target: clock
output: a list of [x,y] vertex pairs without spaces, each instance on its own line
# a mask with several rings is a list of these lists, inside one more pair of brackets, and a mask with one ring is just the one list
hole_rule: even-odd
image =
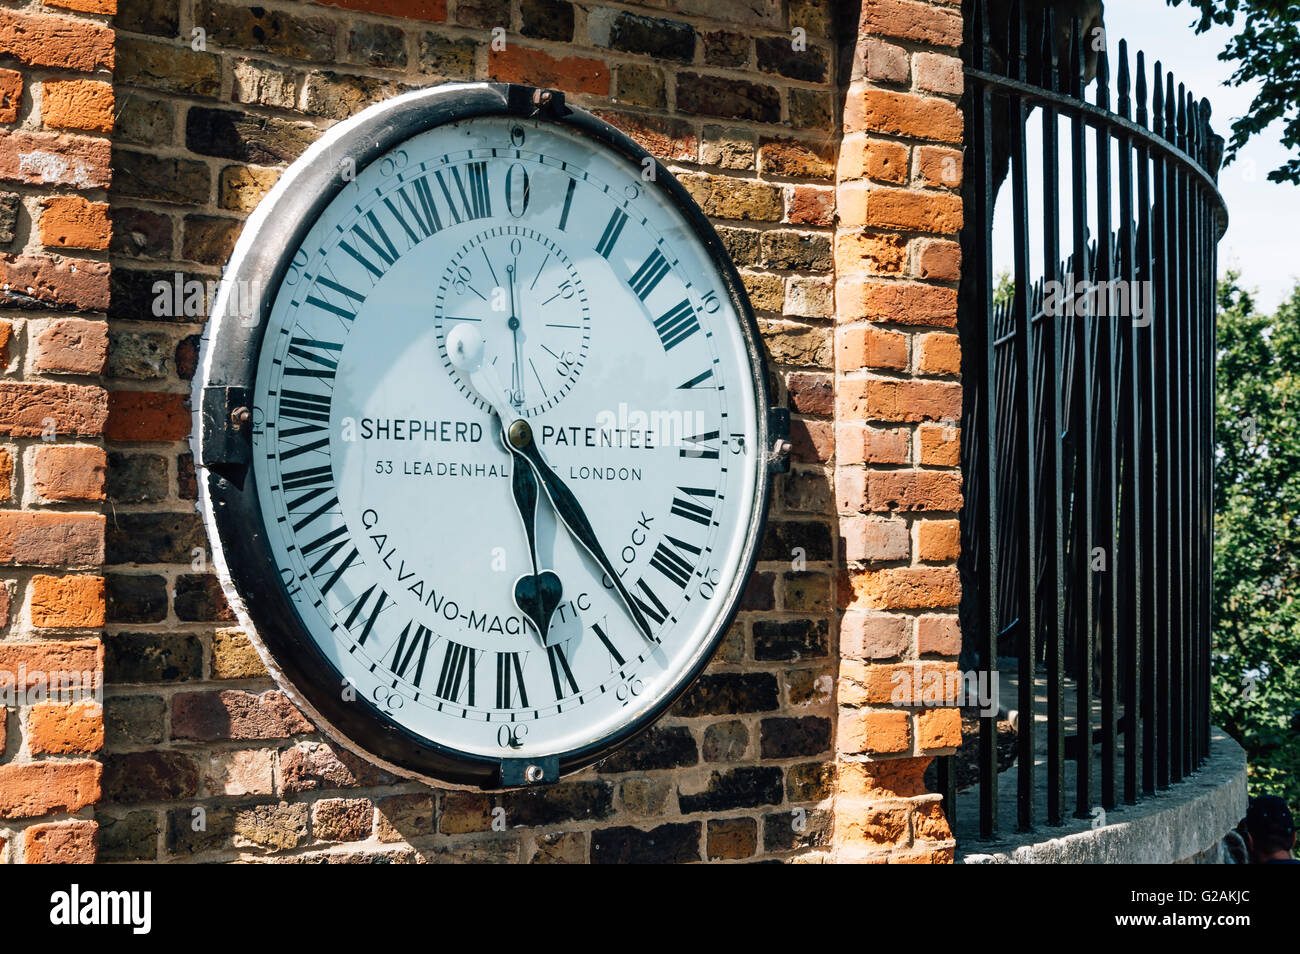
[[377,105],[334,127],[294,163],[251,215],[222,280],[202,350],[193,399],[202,512],[225,593],[273,677],[326,734],[399,774],[455,785],[501,788],[549,782],[600,759],[653,723],[700,673],[730,625],[755,560],[773,472],[783,468],[789,416],[770,410],[759,335],[739,278],[707,220],[673,176],[626,136],[550,91],[493,83],[421,89]]

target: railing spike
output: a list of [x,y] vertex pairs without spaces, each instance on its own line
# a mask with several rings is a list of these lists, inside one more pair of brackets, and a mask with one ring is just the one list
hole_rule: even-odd
[[1131,80],[1129,68],[1129,59],[1127,41],[1121,39],[1119,46],[1119,54],[1120,60],[1117,74],[1118,106],[1121,115],[1127,119],[1131,114],[1131,103],[1130,99],[1131,87]]
[[1177,106],[1174,75],[1170,72],[1165,75],[1164,118],[1165,139],[1171,143],[1176,143],[1177,137],[1176,116]]
[[1163,137],[1165,111],[1164,106],[1164,89],[1162,64],[1158,60],[1153,69],[1152,132]]
[[1021,81],[1025,81],[1025,26],[1021,0],[1012,0],[1007,25],[1007,47],[1008,53],[1007,76]]
[[1077,98],[1082,99],[1084,86],[1084,58],[1082,44],[1081,25],[1078,17],[1072,17],[1071,22],[1070,47],[1070,61],[1069,65],[1071,73],[1069,91]]
[[1104,45],[1098,53],[1097,70],[1097,87],[1096,102],[1101,108],[1109,110],[1110,102],[1110,81],[1108,51]]
[[1059,87],[1059,59],[1055,25],[1055,16],[1054,9],[1049,6],[1045,9],[1043,24],[1042,68],[1046,79],[1043,85],[1047,90],[1056,91]]
[[1144,51],[1138,51],[1137,55],[1136,66],[1137,79],[1136,88],[1137,107],[1136,114],[1138,124],[1146,127],[1149,121],[1148,108],[1148,90],[1146,72],[1145,55]]

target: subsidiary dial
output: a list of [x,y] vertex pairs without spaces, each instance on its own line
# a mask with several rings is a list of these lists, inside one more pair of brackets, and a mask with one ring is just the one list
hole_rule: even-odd
[[470,322],[480,332],[484,345],[486,362],[491,365],[517,415],[528,417],[554,408],[574,386],[586,360],[590,334],[590,310],[586,290],[572,262],[556,244],[537,231],[523,226],[498,226],[477,235],[458,249],[439,281],[435,306],[437,336],[442,362],[466,399],[484,410],[489,409],[447,354],[447,334],[462,322]]

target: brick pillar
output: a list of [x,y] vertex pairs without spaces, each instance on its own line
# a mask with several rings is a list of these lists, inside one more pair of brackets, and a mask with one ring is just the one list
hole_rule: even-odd
[[[104,540],[105,452],[100,442],[108,419],[108,398],[99,381],[107,356],[106,312],[109,296],[107,189],[110,179],[110,132],[113,118],[114,32],[106,23],[116,0],[45,0],[44,7],[0,10],[0,57],[23,67],[0,70],[0,369],[0,863],[90,862],[96,857],[97,826],[90,816],[100,793],[101,766],[95,755],[103,745],[101,629],[105,623]],[[95,691],[47,692],[88,672]]]
[[961,499],[957,428],[961,412],[960,353],[955,328],[960,249],[954,240],[962,224],[961,177],[963,123],[960,110],[962,17],[958,0],[862,0],[852,72],[846,96],[837,183],[839,219],[836,237],[836,498],[848,575],[841,588],[835,858],[843,862],[951,862],[955,847],[937,795],[926,792],[924,773],[934,756],[951,753],[961,741],[959,710],[900,706],[898,691],[922,691],[934,676],[955,669],[959,646],[958,515]]

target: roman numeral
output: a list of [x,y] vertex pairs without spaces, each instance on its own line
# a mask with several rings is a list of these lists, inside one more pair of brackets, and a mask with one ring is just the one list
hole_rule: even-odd
[[633,275],[630,280],[630,286],[643,302],[668,272],[670,268],[669,262],[656,247]]
[[[522,653],[514,652],[498,652],[496,667],[496,709],[526,708],[529,706],[523,673]],[[516,706],[516,696],[519,701]]]
[[625,659],[612,642],[599,623],[592,623],[592,629],[610,654],[617,666],[622,667],[625,663]]
[[[421,682],[433,635],[429,629],[411,619],[401,631],[389,669],[398,677],[405,679],[413,661],[418,653],[414,674],[408,681],[418,686]],[[414,635],[410,632],[415,627]]]
[[[713,371],[711,368],[685,382],[676,388],[680,390],[687,389],[695,389],[697,385],[713,378]],[[716,385],[707,385],[706,389],[716,389]]]
[[479,654],[470,647],[448,640],[444,653],[443,661],[435,694],[446,701],[460,702],[462,694],[466,696],[465,705],[474,706],[474,676]]
[[303,555],[312,555],[318,551],[324,550],[323,554],[319,560],[309,568],[313,577],[345,546],[350,542],[346,525],[342,525],[327,532],[302,548]]
[[409,183],[414,190],[419,203],[418,207],[409,194],[405,185],[398,187],[395,193],[418,228],[419,233],[411,227],[406,214],[399,210],[392,197],[385,197],[384,202],[390,213],[405,232],[413,245],[441,230],[443,226],[435,206],[432,193],[426,177],[421,176]]
[[[364,646],[381,612],[390,606],[395,606],[396,602],[390,602],[387,593],[380,589],[376,600],[365,621],[357,638],[358,645]],[[344,622],[344,627],[350,632],[357,621],[365,611],[371,597],[378,587],[377,583],[372,585],[362,593],[354,602],[348,615]]]
[[559,225],[560,231],[566,231],[567,223],[576,186],[576,180],[569,179],[566,190],[565,198]]
[[713,510],[698,502],[700,497],[716,498],[716,490],[705,488],[677,487],[679,491],[687,496],[674,496],[671,506],[671,513],[697,523],[705,527],[709,526],[712,520]]
[[683,438],[683,443],[689,445],[679,449],[679,457],[686,458],[720,459],[720,449],[705,446],[707,442],[720,440],[720,433],[717,429],[701,434]]
[[627,214],[621,210],[616,209],[606,225],[603,235],[596,247],[596,251],[608,260],[623,228],[628,219]]
[[[317,438],[308,443],[294,446],[292,450],[281,452],[281,462],[302,453],[328,448],[328,437],[324,436],[329,419],[330,397],[293,390],[284,390],[280,396],[280,425],[276,433],[278,442],[291,441],[304,437]],[[300,426],[283,427],[285,421],[301,422]],[[286,487],[292,486],[286,481]]]
[[452,217],[457,224],[463,221],[477,219],[491,215],[491,205],[485,161],[467,163],[465,180],[461,177],[459,168],[450,167],[452,179],[460,199],[459,203],[453,198],[453,194],[440,169],[434,173],[451,212]]
[[331,493],[333,485],[331,466],[327,465],[320,467],[308,468],[283,474],[282,486],[285,491],[305,491],[301,495],[286,501],[287,509],[290,513],[296,513],[321,496],[330,494],[329,498],[304,518],[294,523],[293,528],[296,533],[300,532],[318,518],[334,510],[339,502],[337,497]]
[[333,380],[338,364],[337,356],[330,355],[342,351],[343,344],[313,339],[292,336],[288,353],[302,363],[294,365],[286,364],[285,373],[289,375],[311,377]]
[[694,570],[694,565],[684,557],[680,551],[684,551],[699,556],[702,552],[700,548],[670,536],[666,536],[657,546],[650,560],[650,566],[657,569],[683,590],[686,587]]
[[699,323],[688,300],[684,300],[653,322],[665,351],[670,350],[699,330]]
[[630,594],[645,615],[658,624],[662,624],[668,615],[668,609],[643,579],[638,579],[636,586],[645,596],[649,601],[644,600],[634,592]]
[[321,287],[342,295],[347,299],[354,301],[359,304],[364,303],[365,296],[351,288],[325,276],[321,275],[317,277],[314,287],[314,293],[307,296],[305,302],[349,321],[355,320],[357,309],[349,307],[345,304],[339,305],[327,299],[321,291]]
[[364,254],[345,240],[339,242],[340,247],[377,278],[382,278],[387,268],[395,262],[399,254],[396,248],[380,224],[373,211],[366,213],[365,217],[378,237],[378,241],[358,223],[351,227],[352,233],[373,251],[384,264],[383,268],[378,267]]
[[577,694],[579,689],[564,651],[562,645],[557,644],[547,648],[549,664],[552,677],[556,700],[560,702],[565,696],[566,685],[570,693]]
[[[350,566],[352,566],[359,556],[359,550],[354,546],[349,553],[344,559],[334,570],[320,587],[320,591],[323,597],[328,593]],[[317,566],[322,565],[318,563]]]

